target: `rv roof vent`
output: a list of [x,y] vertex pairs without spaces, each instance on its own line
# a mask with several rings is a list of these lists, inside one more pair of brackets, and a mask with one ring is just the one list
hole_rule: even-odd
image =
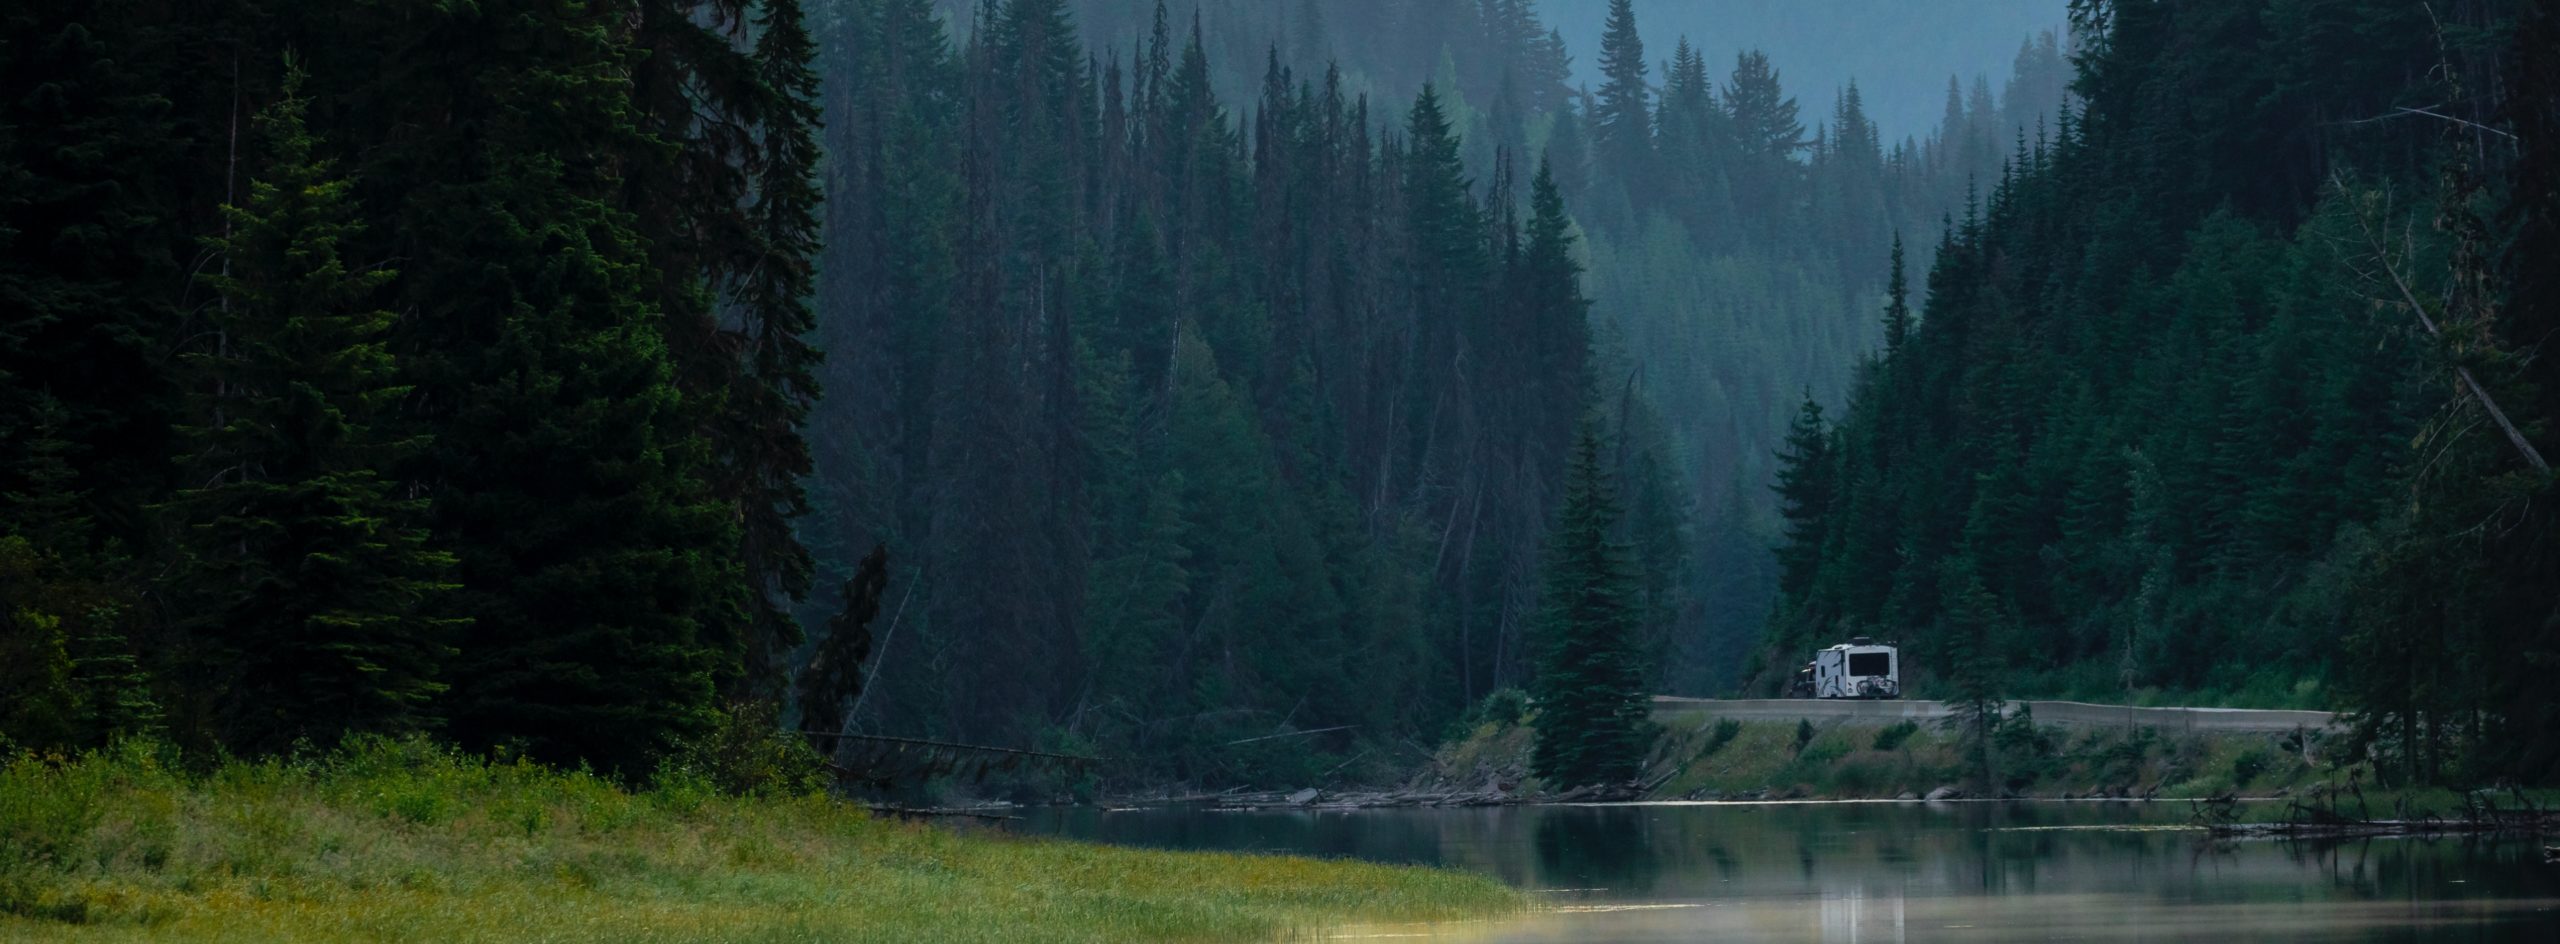
[[1851,644],[1857,646],[1868,646],[1873,645],[1873,641],[1871,637],[1863,636],[1858,636],[1851,639]]

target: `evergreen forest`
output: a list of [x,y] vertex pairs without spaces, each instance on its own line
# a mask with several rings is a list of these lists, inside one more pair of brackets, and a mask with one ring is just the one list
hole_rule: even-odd
[[[2560,778],[2560,707],[2538,684],[2560,652],[2559,372],[2538,352],[2560,321],[2560,8],[2543,0],[2076,0],[1995,61],[1814,88],[1744,39],[1662,30],[1645,0],[385,0],[19,0],[0,13],[0,749],[65,754],[150,737],[199,755],[286,756],[380,733],[641,782],[670,762],[778,731],[906,737],[1113,758],[1115,777],[1214,785],[1398,776],[1464,723],[1527,699],[1547,716],[1536,763],[1556,783],[1626,782],[1647,747],[1646,694],[1774,694],[1809,650],[1863,634],[1905,643],[1914,693],[2344,709],[2377,770],[2422,782]],[[1890,133],[1866,104],[1880,82],[1943,111]],[[1600,41],[1578,58],[1559,17]]]

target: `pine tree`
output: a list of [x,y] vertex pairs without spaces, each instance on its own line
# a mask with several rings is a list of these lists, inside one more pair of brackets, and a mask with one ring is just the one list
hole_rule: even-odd
[[1603,81],[1598,100],[1590,113],[1595,154],[1610,178],[1629,186],[1645,179],[1652,166],[1653,112],[1644,47],[1630,0],[1611,0],[1602,41],[1601,70]]
[[[174,192],[205,163],[179,132],[173,59],[137,53],[187,26],[98,2],[13,3],[0,17],[0,86],[13,92],[0,100],[0,437],[22,435],[42,425],[74,451],[72,470],[92,497],[93,541],[144,541],[137,506],[163,497],[176,390],[163,339],[180,317],[194,237]],[[28,482],[0,479],[0,490],[28,492]],[[48,420],[31,412],[41,403],[60,414]],[[0,453],[25,447],[0,438]]]
[[1582,266],[1574,256],[1577,238],[1550,164],[1542,161],[1531,187],[1531,216],[1526,225],[1526,245],[1520,260],[1522,289],[1512,300],[1528,311],[1523,323],[1497,342],[1517,345],[1531,361],[1525,370],[1521,423],[1529,441],[1555,451],[1540,466],[1562,469],[1561,448],[1571,440],[1578,406],[1586,400],[1591,385],[1589,303],[1581,289]]
[[1638,776],[1650,735],[1649,694],[1643,687],[1649,670],[1639,649],[1640,614],[1634,601],[1636,573],[1627,548],[1613,537],[1619,525],[1618,501],[1601,460],[1598,431],[1587,427],[1580,436],[1552,541],[1543,604],[1539,666],[1534,688],[1538,711],[1534,766],[1539,776],[1556,786],[1623,785]]
[[1590,189],[1592,163],[1588,139],[1584,129],[1585,119],[1568,101],[1555,114],[1555,120],[1543,159],[1557,183],[1560,195],[1569,203],[1577,203]]
[[1833,433],[1824,420],[1821,404],[1808,397],[1802,404],[1788,434],[1775,489],[1781,500],[1787,535],[1778,555],[1782,566],[1781,593],[1788,599],[1799,599],[1812,587],[1815,571],[1820,563],[1838,487],[1836,461],[1832,453]]
[[1996,597],[1985,587],[1969,558],[1957,557],[1946,564],[1949,599],[1945,602],[1948,624],[1936,652],[1946,668],[1947,690],[1942,697],[1951,710],[1946,723],[1955,731],[1976,789],[1986,792],[2000,787],[1995,740],[2005,713],[2005,702],[1999,693],[1998,661],[1991,648],[2005,632],[2005,616]]
[[742,669],[734,687],[742,694],[773,695],[785,680],[783,660],[804,638],[784,607],[807,596],[815,564],[792,523],[809,509],[803,481],[815,471],[810,449],[802,431],[822,388],[815,374],[823,356],[810,339],[815,329],[815,258],[821,242],[818,133],[821,121],[814,43],[805,25],[800,0],[761,0],[755,12],[757,37],[751,53],[756,79],[759,149],[747,165],[754,173],[747,215],[752,224],[752,258],[733,292],[741,350],[720,436],[727,471],[722,491],[740,506],[741,558],[755,597]]
[[406,495],[390,471],[425,446],[424,439],[391,431],[397,401],[409,392],[385,343],[395,316],[373,305],[395,273],[345,258],[363,230],[350,190],[305,125],[301,73],[293,72],[278,99],[255,118],[266,171],[251,184],[246,204],[228,209],[229,234],[207,241],[225,267],[209,280],[221,298],[211,317],[215,348],[189,358],[202,377],[191,456],[182,463],[202,485],[179,492],[170,506],[187,528],[189,602],[225,668],[222,727],[226,742],[246,750],[275,750],[302,738],[328,744],[349,733],[414,731],[426,725],[455,622],[443,616],[453,557],[429,545],[424,500]]
[[1888,299],[1884,320],[1884,355],[1890,368],[1894,359],[1900,355],[1908,342],[1913,325],[1905,263],[1905,249],[1898,234],[1893,240],[1887,289]]
[[33,427],[15,436],[19,452],[0,477],[23,485],[0,493],[0,581],[0,623],[0,649],[11,649],[19,678],[6,685],[0,716],[45,719],[33,722],[0,722],[0,737],[15,738],[25,747],[64,750],[104,746],[121,737],[158,733],[164,716],[131,636],[144,610],[129,584],[133,565],[116,542],[99,545],[91,504],[95,494],[80,483],[72,460],[81,447],[61,437],[70,412],[56,398],[40,395],[31,412]]
[[1798,102],[1783,93],[1779,73],[1766,54],[1755,50],[1739,54],[1724,97],[1742,152],[1761,159],[1785,157],[1806,146]]
[[422,416],[438,433],[423,466],[439,487],[435,524],[458,558],[458,610],[471,619],[448,670],[447,731],[470,748],[519,747],[538,759],[638,777],[652,769],[662,751],[707,729],[714,717],[715,680],[740,673],[753,594],[740,558],[739,509],[715,487],[722,466],[710,429],[714,393],[688,396],[667,338],[666,273],[653,266],[643,219],[624,206],[632,163],[590,161],[593,153],[650,154],[658,147],[631,106],[631,87],[618,79],[633,50],[608,27],[620,20],[613,10],[563,7],[520,18],[521,37],[471,76],[488,114],[450,175],[406,222],[424,253],[402,271],[406,301],[419,310],[412,342]]

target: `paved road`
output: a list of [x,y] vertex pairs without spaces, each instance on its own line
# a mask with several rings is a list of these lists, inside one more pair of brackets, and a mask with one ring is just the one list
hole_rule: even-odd
[[[2278,732],[2301,728],[2325,728],[2338,725],[2337,716],[2329,712],[2201,708],[2147,708],[2054,701],[2011,702],[2012,709],[2024,705],[2038,723],[2077,727],[2149,727],[2173,731],[2243,732]],[[1696,723],[1711,719],[1835,722],[1845,724],[1883,726],[1905,720],[1926,722],[1947,717],[1950,711],[1943,703],[1931,701],[1717,700],[1657,696],[1654,700],[1655,718],[1665,724]]]

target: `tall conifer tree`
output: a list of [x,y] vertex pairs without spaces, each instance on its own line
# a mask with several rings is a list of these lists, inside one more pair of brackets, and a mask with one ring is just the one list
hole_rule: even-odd
[[1603,83],[1591,114],[1593,148],[1612,178],[1630,186],[1643,179],[1652,166],[1653,113],[1644,46],[1637,25],[1632,0],[1611,0],[1603,35],[1600,65]]
[[1541,629],[1541,653],[1535,691],[1539,711],[1534,766],[1539,775],[1557,786],[1622,785],[1636,778],[1648,747],[1650,697],[1643,687],[1647,672],[1637,638],[1641,617],[1634,599],[1636,574],[1627,548],[1614,537],[1622,514],[1601,458],[1598,431],[1588,427],[1581,433],[1567,481],[1568,488],[1551,544]]
[[237,748],[271,751],[301,739],[327,744],[350,732],[411,732],[425,726],[456,621],[437,615],[446,610],[452,556],[429,546],[424,502],[391,477],[391,470],[425,446],[424,437],[397,432],[393,410],[408,391],[385,344],[394,319],[376,300],[395,274],[346,257],[362,230],[348,180],[339,177],[305,124],[299,71],[254,122],[265,169],[251,185],[245,204],[228,210],[229,233],[208,242],[224,266],[210,281],[221,298],[212,313],[212,348],[189,358],[201,375],[188,477],[205,483],[178,493],[172,507],[189,533],[187,599],[223,668],[221,733]]

